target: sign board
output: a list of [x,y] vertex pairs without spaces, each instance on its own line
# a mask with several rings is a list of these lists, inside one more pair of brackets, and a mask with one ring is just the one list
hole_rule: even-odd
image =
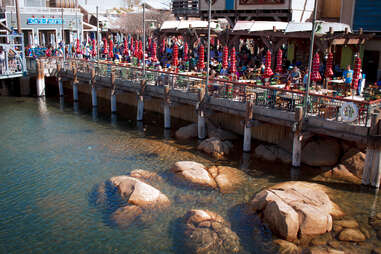
[[340,109],[340,114],[343,122],[352,122],[358,119],[358,107],[352,102],[344,102]]
[[61,18],[27,18],[27,24],[32,25],[41,25],[39,24],[46,25],[62,25],[62,21],[63,22]]

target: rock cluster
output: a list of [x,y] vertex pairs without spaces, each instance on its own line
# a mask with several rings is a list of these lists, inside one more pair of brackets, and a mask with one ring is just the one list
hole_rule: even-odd
[[197,149],[202,151],[216,158],[216,159],[220,159],[224,158],[224,156],[228,155],[233,147],[232,143],[229,141],[222,141],[221,139],[214,137],[212,137],[205,140],[200,143]]
[[264,222],[268,224],[271,230],[282,238],[289,241],[294,241],[301,238],[313,235],[318,235],[323,234],[332,230],[333,218],[343,216],[341,209],[334,203],[330,199],[326,193],[323,186],[316,184],[304,182],[286,182],[274,186],[258,193],[250,203],[251,207],[254,211],[259,212],[263,218]]
[[202,164],[196,162],[190,161],[179,161],[174,164],[171,170],[177,178],[189,183],[193,184],[198,186],[211,188],[216,189],[223,193],[229,193],[235,191],[246,179],[246,175],[241,171],[237,169],[225,166],[213,166],[209,168],[206,167]]
[[215,213],[207,210],[190,210],[185,216],[185,245],[190,253],[202,254],[213,253],[219,254],[238,253],[240,250],[240,243],[237,234],[231,230],[230,225],[222,217]]
[[374,218],[370,218],[369,223],[373,228],[376,232],[377,237],[381,242],[381,213],[377,213],[375,217]]

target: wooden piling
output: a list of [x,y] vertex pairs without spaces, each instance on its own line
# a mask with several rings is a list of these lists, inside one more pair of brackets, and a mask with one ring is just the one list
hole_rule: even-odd
[[243,151],[244,152],[250,152],[251,150],[251,122],[253,119],[253,103],[251,100],[246,102],[246,115],[244,129]]
[[295,121],[293,131],[293,141],[292,162],[292,166],[295,167],[300,167],[301,163],[301,158],[302,138],[303,138],[302,131],[303,111],[303,107],[296,107],[295,117]]
[[164,86],[164,121],[164,128],[166,129],[170,129],[171,127],[171,122],[170,105],[170,98],[169,94],[170,90],[169,86]]
[[36,83],[37,89],[37,97],[40,97],[45,96],[45,80],[44,69],[45,67],[43,62],[39,59],[37,61],[37,73],[38,71],[37,78],[37,85]]
[[72,62],[73,78],[72,84],[73,86],[73,98],[74,102],[78,102],[78,83],[79,83],[77,75],[77,66],[75,61],[73,64]]
[[376,111],[375,113],[371,114],[371,125],[369,129],[368,144],[364,168],[362,179],[362,184],[366,185],[370,185],[373,187],[378,188],[380,187],[381,169],[381,137],[380,124],[381,116],[380,112]]
[[143,120],[144,106],[144,98],[143,96],[146,85],[146,81],[144,80],[142,80],[141,83],[141,87],[139,92],[138,93],[137,100],[138,98],[137,107],[137,121],[141,121]]
[[117,109],[116,91],[115,78],[115,69],[112,69],[111,74],[111,97],[110,101],[111,105],[111,112],[112,114],[116,113]]
[[199,102],[197,107],[196,108],[197,112],[198,110],[198,138],[201,139],[205,139],[206,137],[206,124],[204,108],[205,106],[205,92],[206,94],[205,86],[202,86],[199,93]]
[[90,81],[91,87],[92,105],[93,107],[97,107],[97,98],[96,87],[95,70],[94,68],[91,68],[91,77]]

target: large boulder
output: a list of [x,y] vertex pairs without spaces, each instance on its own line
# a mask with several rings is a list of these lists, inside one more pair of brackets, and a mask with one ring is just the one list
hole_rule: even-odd
[[339,207],[330,200],[323,186],[316,184],[304,182],[286,182],[274,186],[258,193],[250,203],[253,210],[263,214],[264,221],[268,224],[272,231],[287,241],[294,241],[298,239],[313,235],[318,235],[323,234],[332,230],[332,217],[339,217],[344,215]]
[[302,150],[302,162],[307,165],[312,166],[320,167],[327,166],[332,166],[336,165],[339,159],[341,152],[341,147],[339,143],[335,139],[329,138],[321,138],[308,142]]
[[361,179],[362,178],[365,162],[365,160],[366,154],[356,149],[352,148],[352,149],[345,153],[341,161],[342,164],[353,174]]
[[145,170],[140,169],[136,169],[130,172],[130,176],[144,181],[153,182],[161,182],[163,181],[162,177],[157,174],[157,173]]
[[286,164],[290,164],[292,161],[292,157],[291,153],[290,153],[284,149],[275,145],[268,145],[260,144],[262,145],[257,146],[255,150],[255,155],[260,158],[269,161],[273,161],[278,160]]
[[233,146],[231,142],[229,141],[222,141],[221,139],[214,137],[206,139],[199,144],[198,149],[210,155],[211,155],[217,159],[220,159],[229,154],[230,150]]
[[238,253],[240,250],[240,243],[237,234],[231,230],[230,225],[222,217],[217,214],[207,210],[190,210],[185,216],[185,233],[184,231],[185,240],[184,238],[185,246],[190,253],[202,254],[213,253],[217,254]]
[[348,170],[344,165],[340,164],[335,167],[331,169],[329,168],[323,168],[324,173],[321,175],[327,178],[330,178],[342,181],[359,184],[361,183],[361,179]]
[[192,124],[182,127],[176,131],[175,135],[177,139],[189,139],[197,137],[198,133],[198,127],[196,123],[192,123]]
[[211,138],[217,138],[223,141],[228,140],[234,140],[238,139],[238,136],[235,134],[229,131],[221,129],[222,128],[209,128],[209,124],[208,127],[208,137]]
[[171,169],[175,176],[186,182],[190,183],[194,185],[204,187],[208,187],[213,189],[217,189],[223,193],[230,193],[234,191],[246,181],[246,174],[243,172],[235,168],[224,166],[213,166],[209,168],[206,167],[202,164],[196,162],[190,161],[179,161],[174,164]]

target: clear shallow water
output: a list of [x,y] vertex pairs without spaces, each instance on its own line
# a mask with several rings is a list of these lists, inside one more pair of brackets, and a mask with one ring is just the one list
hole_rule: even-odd
[[[97,118],[86,112],[74,113],[72,105],[66,105],[62,109],[55,99],[45,101],[40,99],[30,98],[0,97],[0,253],[183,253],[178,226],[181,218],[189,209],[198,208],[215,211],[232,223],[232,228],[239,234],[243,246],[242,253],[271,253],[275,251],[270,244],[271,234],[267,231],[255,226],[251,220],[246,220],[241,205],[260,189],[291,178],[290,169],[282,165],[261,163],[251,158],[243,158],[235,154],[230,160],[218,163],[240,168],[248,173],[248,180],[237,193],[225,195],[212,191],[188,189],[173,182],[168,172],[173,163],[180,160],[192,160],[209,165],[216,163],[194,149],[196,143],[185,145],[165,136],[162,129],[151,125],[138,127],[132,121],[120,120],[112,124],[108,118]],[[109,224],[102,211],[89,201],[94,186],[113,176],[126,174],[136,168],[153,171],[163,176],[165,181],[153,184],[172,200],[171,208],[149,225],[132,225],[128,230],[121,230]],[[374,201],[374,195],[358,187],[344,184],[330,184],[335,190],[335,200],[346,212],[365,224]],[[372,231],[372,239],[362,247],[368,249],[370,244],[379,244]],[[310,174],[301,173],[299,179],[310,179]],[[373,209],[380,211],[380,205],[376,202]]]

